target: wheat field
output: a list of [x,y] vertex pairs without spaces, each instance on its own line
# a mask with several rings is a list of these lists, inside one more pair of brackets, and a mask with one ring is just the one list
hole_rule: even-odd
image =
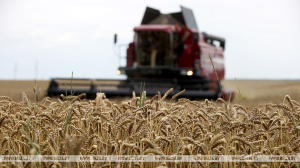
[[[257,155],[295,155],[299,154],[300,138],[300,128],[299,124],[300,110],[300,104],[286,94],[278,104],[272,103],[262,104],[254,108],[249,108],[233,102],[226,102],[222,99],[215,100],[193,101],[183,98],[176,100],[176,96],[166,100],[169,91],[163,95],[159,93],[155,96],[147,99],[146,92],[139,96],[133,93],[132,97],[119,103],[113,102],[105,98],[105,93],[97,93],[95,100],[83,100],[84,94],[76,96],[62,96],[64,99],[39,98],[38,87],[33,88],[34,100],[29,100],[24,92],[21,96],[21,101],[17,102],[6,96],[0,96],[0,147],[1,155],[28,155],[32,154],[49,155],[183,155],[246,155],[250,154]],[[141,167],[217,167],[221,168],[242,167],[299,167],[299,163],[206,163],[200,162],[184,163],[66,163],[1,163],[3,167]]]
[[[235,91],[235,98],[233,102],[244,106],[247,108],[254,108],[262,104],[273,103],[278,102],[276,103],[280,103],[285,95],[289,95],[296,101],[300,102],[300,94],[298,89],[300,89],[300,81],[283,81],[261,80],[237,80],[242,98],[241,100],[238,88],[235,80],[225,80],[220,82],[224,88],[233,88]],[[37,82],[38,88],[38,94],[41,99],[47,97],[46,92],[49,85],[50,81],[46,80],[37,80],[36,82],[32,80],[0,80],[0,95],[9,96],[14,101],[18,102],[22,101],[22,93],[25,92],[30,102],[31,101],[35,101],[35,96],[33,90],[33,88]],[[126,96],[125,98],[112,98],[109,100],[118,104],[131,98]],[[55,101],[58,99],[52,99]]]

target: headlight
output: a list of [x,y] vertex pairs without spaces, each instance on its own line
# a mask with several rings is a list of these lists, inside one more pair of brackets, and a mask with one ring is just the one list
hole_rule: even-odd
[[121,74],[121,71],[119,70],[117,70],[117,74]]
[[189,70],[187,73],[188,76],[192,76],[193,75],[193,71]]
[[180,74],[183,75],[192,76],[193,75],[193,71],[191,70],[184,70],[184,69],[180,71]]

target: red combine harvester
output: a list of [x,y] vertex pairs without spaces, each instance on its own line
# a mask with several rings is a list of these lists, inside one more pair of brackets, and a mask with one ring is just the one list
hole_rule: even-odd
[[[228,100],[230,93],[233,99],[234,93],[232,89],[222,89],[217,80],[217,76],[220,81],[224,79],[225,70],[224,67],[224,57],[223,52],[225,48],[225,39],[199,31],[192,10],[181,6],[181,12],[166,14],[161,14],[159,10],[147,7],[142,22],[140,26],[134,28],[134,41],[130,43],[127,49],[127,63],[126,67],[119,67],[118,74],[123,74],[127,75],[127,80],[83,79],[73,79],[72,83],[73,89],[76,88],[76,93],[86,93],[88,97],[94,97],[97,92],[105,93],[106,97],[119,96],[131,96],[133,91],[140,95],[141,82],[145,84],[145,89],[148,97],[156,95],[159,90],[162,94],[171,88],[174,90],[168,94],[171,96],[185,89],[186,90],[180,97],[215,99],[221,97]],[[51,80],[48,92],[49,96],[59,95],[67,92],[71,94],[70,81],[67,85],[65,81],[70,79],[56,78]],[[117,38],[115,34],[115,44]],[[64,85],[68,86],[67,90]]]

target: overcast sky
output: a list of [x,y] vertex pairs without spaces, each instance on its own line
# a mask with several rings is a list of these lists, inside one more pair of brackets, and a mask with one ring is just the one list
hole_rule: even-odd
[[168,1],[154,0],[148,1],[126,0],[111,0],[107,1],[101,0],[70,1],[52,0],[46,1],[0,0],[0,79],[49,79],[53,77],[70,77],[73,70],[75,78],[121,78],[116,73],[119,65],[117,56],[114,52],[113,34],[117,32],[119,39],[118,44],[127,44],[133,40],[133,27],[140,25],[146,6],[158,9],[163,13],[178,12],[181,5],[193,10],[200,31],[226,38],[225,62],[226,70],[225,79],[284,79],[300,79],[300,0],[253,0],[249,1],[233,0],[211,0],[207,1],[195,0],[186,0],[182,1],[174,0]]

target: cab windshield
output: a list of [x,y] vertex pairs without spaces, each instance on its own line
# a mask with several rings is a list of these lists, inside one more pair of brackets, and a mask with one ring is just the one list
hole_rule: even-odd
[[137,62],[139,66],[149,66],[153,67],[160,66],[168,66],[172,65],[172,44],[171,42],[173,37],[171,33],[169,33],[158,31],[143,31],[141,32],[136,32],[136,37],[135,35],[136,41],[136,56]]

